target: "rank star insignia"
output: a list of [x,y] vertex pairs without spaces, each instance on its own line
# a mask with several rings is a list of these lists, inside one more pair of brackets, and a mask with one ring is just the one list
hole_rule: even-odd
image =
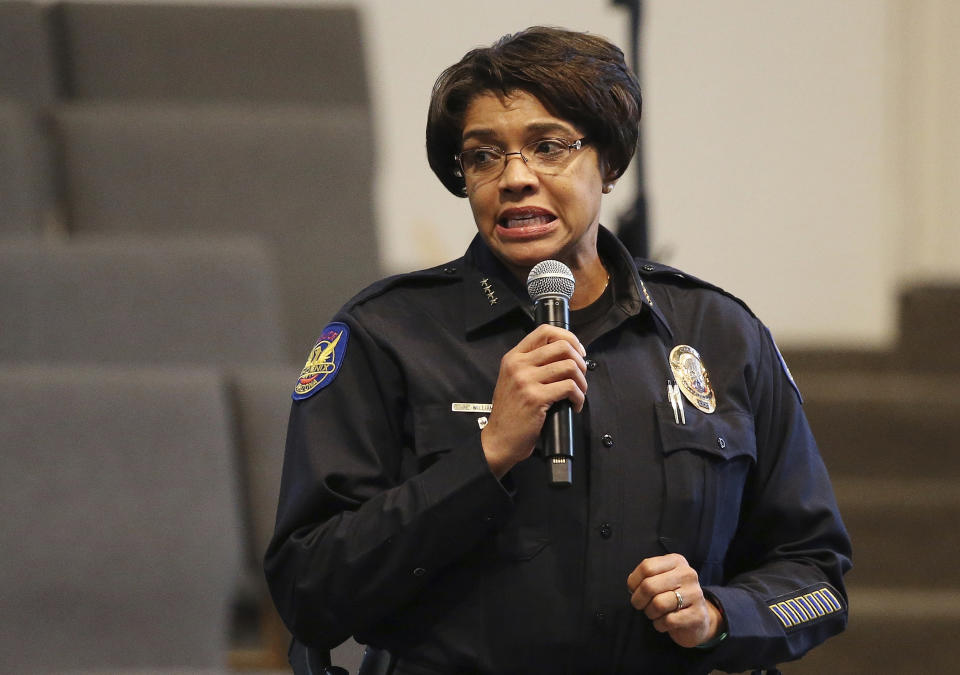
[[695,407],[705,413],[713,413],[716,409],[716,397],[710,382],[708,373],[698,352],[692,347],[685,345],[678,345],[672,349],[669,359],[671,369],[682,393]]
[[488,300],[489,304],[492,306],[497,304],[498,300],[490,282],[488,278],[484,278],[480,280],[481,287]]

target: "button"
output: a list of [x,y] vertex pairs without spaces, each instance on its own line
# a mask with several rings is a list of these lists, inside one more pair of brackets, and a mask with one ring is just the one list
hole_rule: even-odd
[[456,273],[456,267],[448,266],[443,268],[443,271],[445,274],[452,275]]
[[598,364],[595,360],[591,359],[588,358],[585,362],[588,370],[592,371],[596,369]]
[[606,613],[602,610],[596,610],[594,617],[597,624],[604,624],[606,620]]
[[418,567],[413,570],[413,575],[419,577],[423,577],[426,573],[426,569],[421,567]]
[[604,539],[610,539],[612,535],[612,529],[611,525],[607,523],[603,523],[599,528],[600,536]]
[[494,521],[495,520],[495,516],[491,515],[486,515],[485,517],[485,521],[488,523],[490,523]]
[[722,437],[717,437],[717,444],[718,446],[721,450],[726,448],[726,442],[724,438]]
[[601,441],[604,447],[611,448],[614,444],[614,440],[612,436],[608,434],[604,434],[601,438]]
[[651,272],[655,270],[655,266],[650,264],[645,264],[641,267],[644,271]]

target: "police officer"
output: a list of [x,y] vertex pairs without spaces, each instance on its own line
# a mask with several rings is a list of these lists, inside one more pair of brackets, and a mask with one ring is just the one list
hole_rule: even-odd
[[[463,258],[438,267],[381,281],[354,297],[323,330],[294,389],[275,535],[264,564],[274,601],[299,646],[327,650],[352,635],[369,646],[370,661],[397,675],[461,673],[689,673],[768,667],[798,657],[845,626],[848,606],[842,577],[850,565],[850,545],[797,391],[767,330],[742,303],[714,287],[663,265],[635,260],[599,222],[600,201],[625,171],[636,146],[640,113],[640,91],[618,48],[596,35],[535,27],[470,52],[440,76],[433,91],[426,134],[429,163],[446,188],[469,201],[478,233]],[[559,260],[572,270],[571,330],[534,323],[523,283],[532,267],[545,259]],[[575,449],[570,487],[550,486],[537,440],[551,405],[564,399],[573,406]]]

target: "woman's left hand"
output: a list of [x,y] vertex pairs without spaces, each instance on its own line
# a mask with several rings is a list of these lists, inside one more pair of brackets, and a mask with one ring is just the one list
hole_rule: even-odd
[[712,639],[720,632],[723,622],[723,617],[719,609],[704,596],[697,573],[679,553],[644,559],[628,577],[627,582],[633,607],[651,619],[656,630],[668,633],[677,644],[684,647],[694,647]]

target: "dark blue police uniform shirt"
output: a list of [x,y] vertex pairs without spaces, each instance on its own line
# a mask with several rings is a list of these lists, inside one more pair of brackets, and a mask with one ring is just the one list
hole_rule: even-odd
[[[401,673],[697,673],[718,669],[740,671],[792,660],[845,627],[848,607],[842,576],[850,568],[850,544],[797,392],[765,327],[740,302],[716,288],[659,264],[634,261],[611,233],[601,229],[598,245],[616,288],[613,306],[582,340],[588,350],[587,404],[577,419],[578,437],[572,488],[548,487],[543,459],[536,453],[498,481],[489,470],[479,439],[484,411],[453,411],[453,403],[491,403],[501,357],[534,327],[525,291],[476,237],[464,257],[441,267],[383,280],[352,299],[333,320],[347,328],[345,342],[328,351],[326,381],[292,406],[275,534],[264,565],[275,604],[294,637],[306,644],[331,648],[349,636],[399,655]],[[684,555],[725,614],[730,635],[712,650],[682,649],[630,605],[626,578],[642,559],[671,552]],[[699,351],[716,395],[716,411],[707,415],[685,401],[685,424],[677,424],[666,393],[671,348],[686,344]]]

